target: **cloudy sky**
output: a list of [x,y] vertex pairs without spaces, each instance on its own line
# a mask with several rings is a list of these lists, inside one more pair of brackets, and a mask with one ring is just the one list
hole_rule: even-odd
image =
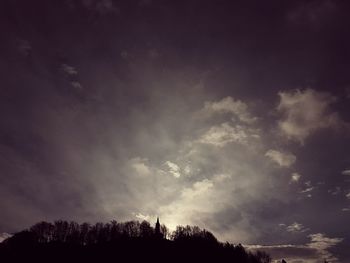
[[116,220],[154,220],[157,216],[172,229],[181,224],[197,225],[210,230],[221,240],[249,245],[251,249],[264,248],[276,259],[286,258],[289,263],[305,262],[314,263],[324,259],[334,262],[350,263],[350,139],[350,55],[349,4],[340,0],[295,1],[155,0],[82,0],[48,1],[2,0],[0,6],[0,120],[0,232],[2,237],[42,220],[64,219],[90,222]]

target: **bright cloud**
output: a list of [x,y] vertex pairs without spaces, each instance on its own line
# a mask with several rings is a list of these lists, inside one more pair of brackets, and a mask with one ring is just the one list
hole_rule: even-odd
[[209,201],[213,196],[214,181],[207,179],[203,179],[205,180],[198,181],[194,183],[190,186],[183,188],[178,198],[171,203],[165,206],[160,208],[159,212],[162,216],[163,221],[167,222],[167,224],[171,229],[175,229],[176,225],[181,224],[185,224],[189,219],[195,212],[209,212],[214,210],[213,204]]
[[298,232],[300,233],[305,232],[309,230],[309,228],[305,228],[302,224],[295,222],[290,225],[286,227],[286,230],[289,232],[297,233]]
[[295,182],[294,183],[299,181],[301,177],[301,175],[300,174],[295,172],[296,173],[292,173],[291,180],[291,182]]
[[182,197],[187,199],[191,199],[195,198],[200,195],[204,194],[207,190],[213,187],[213,183],[212,181],[208,179],[204,179],[203,181],[196,182],[194,183],[192,188],[185,188],[182,193]]
[[1,233],[0,236],[0,243],[1,243],[6,239],[12,236],[11,234],[7,233]]
[[347,170],[342,171],[342,174],[345,175],[350,175],[350,170],[349,169]]
[[144,221],[142,220],[150,221],[151,220],[151,216],[142,214],[143,213],[138,213],[134,215],[136,216],[135,217],[138,219]]
[[305,189],[300,192],[301,193],[307,193],[312,191],[313,189],[314,191],[314,187],[309,187]]
[[312,234],[307,237],[310,237],[311,241],[307,246],[309,247],[317,250],[319,255],[326,259],[330,261],[334,261],[338,260],[327,250],[330,248],[335,246],[344,240],[342,239],[344,238],[330,238],[321,233],[316,233],[318,234]]
[[147,176],[151,174],[151,170],[149,166],[147,164],[148,160],[144,158],[137,157],[132,159],[129,162],[134,171],[138,174],[137,175],[143,176]]
[[213,126],[205,133],[200,137],[199,142],[202,143],[214,145],[220,147],[222,147],[229,143],[235,142],[241,144],[247,144],[249,139],[255,139],[259,138],[258,132],[252,129],[247,129],[240,125],[232,126],[227,122],[217,126]]
[[310,240],[308,243],[301,245],[288,244],[274,245],[245,245],[250,251],[263,250],[270,254],[275,261],[272,262],[280,262],[283,257],[287,262],[298,263],[302,262],[309,263],[315,263],[324,262],[325,259],[329,262],[338,262],[338,259],[328,250],[343,241],[343,238],[330,238],[321,233],[307,235]]
[[330,105],[336,101],[336,98],[327,93],[320,92],[310,89],[302,90],[298,90],[286,92],[279,92],[280,100],[277,110],[283,114],[283,118],[278,122],[280,130],[286,137],[303,143],[305,139],[313,133],[320,129],[332,127],[336,127],[340,124],[340,120],[338,114],[330,110]]
[[169,170],[169,171],[174,177],[179,178],[181,176],[180,171],[180,167],[176,164],[172,162],[168,161],[166,161],[166,165],[168,166]]
[[269,149],[265,154],[265,156],[269,157],[272,161],[278,164],[279,166],[284,167],[288,167],[292,165],[296,161],[296,157],[294,154],[286,152],[282,152],[277,150]]
[[252,116],[250,112],[249,113],[247,104],[239,100],[236,100],[231,97],[226,97],[221,100],[212,102],[206,102],[204,107],[203,112],[208,115],[229,113],[233,115],[241,121],[245,123],[251,123],[256,122],[257,118]]

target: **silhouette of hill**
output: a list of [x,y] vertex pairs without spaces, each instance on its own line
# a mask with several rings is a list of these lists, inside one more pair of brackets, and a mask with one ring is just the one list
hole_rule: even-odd
[[53,223],[43,222],[38,223],[26,230],[17,233],[0,244],[0,261],[5,262],[157,262],[226,262],[249,263],[270,263],[271,259],[269,255],[261,251],[254,253],[246,251],[243,246],[219,242],[212,233],[196,226],[179,226],[171,234],[166,226],[157,224],[155,229],[149,222],[130,221],[121,223],[114,221],[107,223],[97,223],[93,225],[86,223],[81,224],[59,220]]

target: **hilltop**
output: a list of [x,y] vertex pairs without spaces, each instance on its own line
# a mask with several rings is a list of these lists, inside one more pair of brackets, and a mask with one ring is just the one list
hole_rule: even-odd
[[93,225],[87,223],[77,224],[79,223],[59,220],[53,223],[43,222],[38,223],[27,229],[16,233],[0,244],[0,258],[10,262],[222,262],[257,263],[270,263],[271,259],[269,255],[261,251],[253,253],[247,251],[241,244],[237,245],[219,242],[211,232],[196,226],[179,226],[171,233],[165,225],[160,225],[158,221],[154,228],[148,221],[135,221],[121,222],[113,221],[109,223],[97,223]]

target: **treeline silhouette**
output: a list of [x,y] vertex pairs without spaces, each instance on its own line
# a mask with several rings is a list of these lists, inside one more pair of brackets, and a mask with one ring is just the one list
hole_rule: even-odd
[[59,220],[53,223],[45,222],[38,223],[26,230],[17,233],[0,244],[0,261],[5,262],[157,262],[215,262],[260,263],[271,263],[271,257],[263,251],[253,253],[249,252],[240,244],[236,245],[219,242],[211,232],[196,226],[179,226],[171,233],[165,225],[155,228],[147,221],[134,221],[122,222],[112,221],[108,223],[97,223],[93,225],[87,223],[77,224],[79,223]]

